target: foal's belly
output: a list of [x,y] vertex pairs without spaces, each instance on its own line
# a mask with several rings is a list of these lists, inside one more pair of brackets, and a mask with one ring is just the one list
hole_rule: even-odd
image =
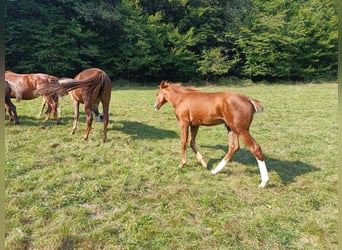
[[210,120],[202,119],[192,119],[191,121],[191,125],[194,126],[201,126],[199,125],[206,126],[212,126],[224,123],[222,119],[214,119]]

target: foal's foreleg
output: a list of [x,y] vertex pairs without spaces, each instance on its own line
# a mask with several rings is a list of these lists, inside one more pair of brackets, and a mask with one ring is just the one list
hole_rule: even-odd
[[199,126],[191,126],[191,136],[190,145],[196,155],[197,160],[200,162],[203,167],[207,168],[207,163],[203,160],[202,156],[199,152],[196,146],[195,141],[196,136],[199,128]]
[[227,153],[225,156],[213,171],[210,172],[214,175],[223,169],[227,163],[232,157],[239,149],[239,142],[237,134],[236,135],[233,131],[229,130],[228,132],[229,136],[229,148]]
[[181,140],[182,156],[181,163],[180,161],[179,167],[182,168],[186,163],[186,149],[188,138],[188,127],[190,127],[186,124],[181,123],[180,125],[181,133]]

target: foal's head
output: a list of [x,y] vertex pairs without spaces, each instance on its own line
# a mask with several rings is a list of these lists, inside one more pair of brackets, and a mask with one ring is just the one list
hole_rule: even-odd
[[157,91],[155,104],[154,105],[155,110],[159,110],[165,103],[169,101],[168,98],[171,98],[172,95],[179,94],[185,94],[189,92],[200,91],[196,88],[192,87],[185,87],[180,84],[182,83],[173,83],[163,80],[162,80],[159,86],[159,90]]
[[154,106],[155,110],[158,110],[167,102],[165,90],[169,85],[168,81],[162,80],[159,86],[159,90],[157,91],[156,98]]

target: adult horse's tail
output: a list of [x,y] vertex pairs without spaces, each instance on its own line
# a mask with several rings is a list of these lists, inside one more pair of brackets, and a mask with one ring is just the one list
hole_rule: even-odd
[[263,112],[264,108],[260,102],[260,101],[253,99],[248,98],[249,101],[252,105],[256,113],[261,112]]
[[18,102],[22,100],[22,93],[13,82],[6,80],[5,81],[5,95],[10,95],[11,90],[14,91],[17,103]]
[[67,94],[71,91],[82,87],[87,87],[91,93],[94,93],[99,92],[103,84],[105,75],[103,72],[96,72],[94,75],[86,79],[82,80],[76,80],[68,78],[59,80],[59,84],[55,84],[49,85],[43,88],[35,90],[34,93],[36,95],[45,95],[58,94],[59,96],[63,96]]

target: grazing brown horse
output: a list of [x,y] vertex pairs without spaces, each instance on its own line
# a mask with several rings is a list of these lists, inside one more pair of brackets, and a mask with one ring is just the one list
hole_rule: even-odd
[[83,71],[76,75],[73,80],[68,79],[60,80],[60,85],[48,86],[47,87],[36,91],[37,94],[50,94],[55,93],[61,96],[69,93],[72,98],[74,106],[74,120],[71,134],[75,133],[77,127],[77,123],[79,115],[79,104],[82,103],[85,105],[86,120],[87,126],[84,136],[84,140],[88,139],[89,133],[90,132],[93,118],[92,115],[92,111],[96,112],[98,105],[101,101],[103,110],[103,124],[104,128],[103,141],[106,141],[107,137],[107,133],[109,104],[111,96],[111,80],[105,72],[96,68],[91,68]]
[[203,159],[196,146],[195,139],[200,125],[210,126],[212,125],[225,124],[227,128],[229,136],[229,151],[215,169],[210,172],[214,175],[219,172],[239,149],[239,137],[245,143],[257,160],[261,176],[261,182],[259,186],[264,188],[269,179],[267,170],[263,155],[260,147],[251,136],[249,132],[249,128],[255,112],[261,112],[263,108],[259,101],[250,98],[239,93],[231,92],[204,93],[193,87],[185,87],[180,84],[173,84],[169,82],[161,81],[154,106],[157,111],[167,102],[170,102],[173,107],[177,119],[178,119],[181,131],[182,157],[179,167],[183,167],[186,163],[186,146],[188,139],[189,126],[191,133],[190,145],[196,155],[196,157],[203,167],[207,167],[207,163]]
[[18,103],[20,101],[22,97],[22,93],[17,89],[15,84],[9,81],[6,81],[5,79],[5,109],[7,110],[9,117],[9,121],[11,122],[15,121],[16,124],[19,124],[19,120],[17,114],[15,105],[12,103],[11,98],[11,93],[14,93],[15,97]]
[[[50,85],[58,85],[58,79],[55,77],[50,75],[38,73],[36,74],[19,74],[9,71],[5,71],[5,80],[12,82],[21,93],[22,95],[22,100],[29,100],[34,99],[38,97],[33,91],[46,87]],[[51,95],[44,95],[43,97],[47,102],[50,107],[46,115],[45,122],[49,120],[50,114],[52,110],[54,113],[54,119],[57,124],[58,122],[57,110],[58,106],[58,95],[53,94]],[[15,92],[11,90],[10,97],[15,99]]]

